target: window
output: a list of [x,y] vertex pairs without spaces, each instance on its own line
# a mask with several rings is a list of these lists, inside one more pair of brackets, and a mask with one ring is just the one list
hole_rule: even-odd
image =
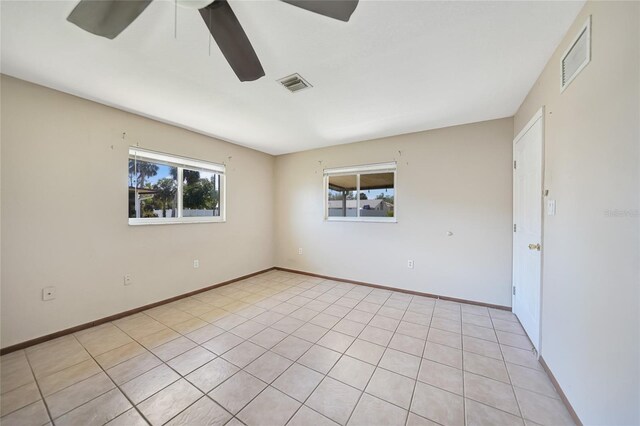
[[128,170],[128,216],[130,225],[204,222],[219,222],[225,220],[224,207],[225,167],[222,165],[168,155],[130,147]]
[[395,222],[395,194],[396,162],[380,164],[332,169],[324,169],[325,201],[325,220],[369,221],[382,221]]

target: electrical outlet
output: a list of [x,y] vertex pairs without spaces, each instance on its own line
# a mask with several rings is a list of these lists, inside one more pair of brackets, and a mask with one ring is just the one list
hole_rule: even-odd
[[56,298],[56,287],[50,286],[51,287],[46,287],[42,289],[42,299],[43,301],[47,301],[52,300]]
[[414,261],[412,260],[408,260],[407,265],[407,266],[409,269],[413,269],[414,267]]
[[302,255],[303,254],[303,250],[302,248],[298,248],[298,255]]
[[131,275],[127,274],[125,276],[124,274],[123,281],[125,286],[128,286],[132,284],[132,279]]
[[199,259],[198,261],[197,259],[193,261],[193,268],[195,269],[199,268]]

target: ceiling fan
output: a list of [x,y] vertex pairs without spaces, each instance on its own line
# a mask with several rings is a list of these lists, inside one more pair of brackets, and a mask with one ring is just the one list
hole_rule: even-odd
[[[253,81],[265,75],[264,71],[258,58],[242,27],[236,17],[227,0],[175,0],[178,5],[194,9],[198,9],[213,38],[240,81]],[[81,0],[67,18],[68,21],[93,34],[111,39],[115,38],[135,20],[149,5],[152,0]],[[321,15],[347,22],[358,5],[358,0],[282,0],[284,2]]]

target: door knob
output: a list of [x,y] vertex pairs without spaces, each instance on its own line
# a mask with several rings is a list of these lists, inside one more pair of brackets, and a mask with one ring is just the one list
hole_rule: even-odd
[[539,244],[529,244],[528,247],[530,250],[534,250],[539,251],[541,250],[541,245]]

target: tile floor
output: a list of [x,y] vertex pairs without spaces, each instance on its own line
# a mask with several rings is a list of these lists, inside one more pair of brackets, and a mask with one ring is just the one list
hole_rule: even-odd
[[1,357],[1,425],[15,425],[215,425],[409,425],[551,425],[572,424],[572,420],[543,369],[532,354],[530,344],[514,316],[508,312],[343,283],[279,271],[269,272]]

